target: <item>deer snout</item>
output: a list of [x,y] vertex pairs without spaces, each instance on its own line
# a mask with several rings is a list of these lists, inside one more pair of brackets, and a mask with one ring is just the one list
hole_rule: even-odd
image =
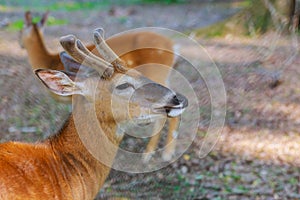
[[185,109],[188,105],[188,99],[184,96],[179,93],[176,93],[170,101],[168,105],[163,106],[163,107],[165,110],[168,117],[173,118],[171,117],[176,117],[182,114]]
[[153,110],[158,113],[166,113],[168,117],[173,118],[171,117],[176,117],[182,114],[185,109],[188,105],[188,99],[184,96],[179,93],[177,93],[170,98],[169,99],[165,105],[156,106]]
[[179,105],[183,108],[186,108],[188,105],[188,99],[183,95],[179,93],[176,93],[176,95],[174,95],[172,101],[173,99],[173,103]]

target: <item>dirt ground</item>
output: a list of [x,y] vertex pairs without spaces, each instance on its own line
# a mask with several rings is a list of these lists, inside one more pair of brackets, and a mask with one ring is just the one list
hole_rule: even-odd
[[[300,58],[298,54],[298,36],[290,37],[284,37],[278,32],[268,34],[262,37],[252,38],[239,38],[229,35],[224,38],[214,39],[207,39],[195,38],[207,51],[218,67],[224,82],[227,94],[227,114],[224,128],[215,149],[207,157],[200,159],[197,155],[203,137],[203,133],[207,130],[210,118],[209,107],[209,94],[202,79],[186,71],[184,67],[185,63],[179,60],[176,67],[180,72],[184,73],[199,95],[200,104],[203,109],[197,135],[193,143],[183,156],[165,168],[154,172],[142,174],[132,174],[113,170],[99,194],[97,199],[112,199],[116,197],[122,197],[130,199],[264,199],[300,199],[299,169],[300,163],[299,155],[300,139],[300,100],[299,92]],[[68,106],[54,101],[34,77],[27,59],[26,51],[20,48],[18,41],[18,33],[2,29],[0,33],[0,116],[0,142],[11,140],[34,141],[42,139],[59,129],[70,110]],[[191,30],[217,21],[234,13],[236,8],[227,10],[222,7],[199,4],[186,5],[144,6],[115,7],[115,15],[110,15],[108,11],[80,11],[66,13],[58,12],[51,13],[54,17],[69,19],[68,25],[47,27],[45,31],[47,47],[53,51],[61,50],[58,44],[59,37],[66,34],[72,33],[88,43],[91,37],[90,31],[99,26],[104,27],[108,35],[133,28],[144,26],[161,26],[180,31]],[[0,14],[11,19],[16,19],[23,15],[23,10]],[[182,51],[189,52],[193,58],[193,47],[179,41],[179,45]],[[218,13],[219,10],[226,14],[216,14],[208,18],[206,13]],[[188,32],[192,38],[193,33]]]

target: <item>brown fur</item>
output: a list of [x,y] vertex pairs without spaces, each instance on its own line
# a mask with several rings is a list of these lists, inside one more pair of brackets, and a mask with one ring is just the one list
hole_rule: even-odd
[[29,61],[33,69],[45,68],[57,70],[63,70],[64,68],[57,53],[50,53],[47,49],[44,43],[44,40],[43,35],[37,25],[38,24],[32,24],[26,31],[27,31],[31,32],[26,34],[24,29],[22,33],[21,34],[21,41],[22,45],[27,49]]
[[[5,143],[0,145],[0,199],[85,199],[93,199],[100,189],[104,182],[110,170],[110,168],[96,160],[86,149],[82,143],[77,133],[72,115],[71,115],[60,132],[42,142],[34,144],[11,142]],[[118,147],[121,138],[116,137],[116,124],[112,119],[113,117],[110,111],[106,111],[109,105],[105,105],[108,97],[95,104],[99,115],[99,121],[103,130],[109,139]],[[109,160],[113,161],[116,152],[110,152]]]
[[101,164],[91,156],[82,144],[77,135],[74,123],[71,116],[70,120],[60,134],[50,138],[44,142],[35,144],[28,144],[11,142],[0,145],[0,163],[1,167],[0,186],[0,198],[3,199],[86,199],[92,199],[96,195],[104,181],[109,171],[109,168]]
[[[155,63],[149,68],[142,70],[143,75],[164,85],[170,70],[167,69],[156,73],[157,69],[154,68],[162,68],[158,65],[172,66],[174,61],[173,48],[173,44],[171,40],[155,33],[149,32],[140,32],[136,33],[129,33],[110,38],[106,42],[116,53],[120,58],[126,62],[129,68],[134,68],[144,64]],[[33,69],[46,68],[56,70],[64,70],[63,64],[62,64],[58,53],[50,53],[45,46],[43,35],[37,25],[38,24],[33,24],[31,29],[29,34],[25,33],[25,29],[21,35],[21,42],[27,50],[30,63]],[[86,47],[98,56],[100,56],[94,45],[91,45]]]
[[[120,58],[125,61],[129,68],[134,68],[151,63],[151,66],[144,67],[138,69],[143,75],[152,80],[163,85],[166,85],[166,81],[174,61],[173,46],[173,42],[169,39],[161,35],[151,32],[137,32],[135,33],[127,33],[115,36],[107,40],[107,44],[111,47]],[[30,62],[33,69],[41,68],[45,68],[59,70],[63,70],[64,68],[61,62],[58,54],[52,54],[47,51],[44,41],[43,34],[37,24],[30,23],[31,18],[25,20],[28,24],[32,24],[32,28],[29,34],[24,32],[29,29],[25,27],[21,36],[21,42],[27,50]],[[173,133],[178,128],[178,118],[170,119],[170,126],[166,144],[170,144],[173,140],[173,145],[169,145],[166,149],[166,157],[168,161],[174,152],[175,142],[172,137]],[[149,144],[146,149],[147,153],[154,151],[158,143],[160,134],[156,134],[156,137],[152,137]],[[63,98],[53,94],[52,96],[56,99],[63,102],[69,102],[70,98],[63,97]],[[100,56],[94,45],[91,45],[86,47],[96,55]],[[163,64],[166,67],[162,67]]]
[[[11,200],[21,199],[24,200],[29,199],[33,200],[46,199],[59,199],[86,200],[93,199],[103,184],[108,175],[115,156],[117,149],[107,149],[105,137],[117,147],[122,139],[117,133],[116,118],[114,114],[121,120],[128,119],[121,111],[127,110],[124,104],[128,103],[121,98],[115,99],[115,108],[119,113],[113,113],[111,106],[112,99],[111,88],[114,80],[117,80],[124,75],[115,73],[111,80],[99,80],[97,85],[99,86],[96,93],[97,97],[94,105],[96,116],[105,136],[102,135],[98,138],[97,149],[101,155],[106,161],[107,166],[98,161],[84,146],[77,132],[73,115],[71,115],[60,132],[50,137],[44,141],[34,144],[11,142],[0,144],[0,199]],[[87,132],[87,136],[91,138],[91,134],[93,128],[89,123],[94,123],[88,119],[91,111],[84,109],[85,115],[79,115],[86,123],[81,123],[82,128]],[[139,101],[130,103],[130,116],[135,117],[140,116]],[[76,111],[77,106],[84,106],[87,100],[84,96],[74,95],[74,106]],[[158,91],[164,90],[166,97],[175,93],[170,90],[158,84],[156,86]],[[140,75],[133,73],[130,76],[136,80],[143,79]],[[170,99],[163,102],[166,105],[170,105]],[[65,79],[62,79],[61,84],[67,84]],[[53,83],[47,77],[47,83]],[[59,91],[63,92],[64,88]]]
[[[127,114],[120,112],[128,109],[123,105],[129,103],[122,98],[118,98],[114,99],[114,109],[119,111],[113,114],[111,103],[113,98],[111,89],[116,81],[123,77],[129,80],[133,79],[135,83],[142,85],[149,80],[135,72],[127,72],[125,75],[115,72],[110,80],[98,79],[94,77],[90,77],[86,79],[87,83],[92,83],[98,85],[94,105],[96,116],[105,136],[101,135],[97,140],[97,149],[99,153],[106,161],[107,166],[98,161],[84,146],[77,132],[73,115],[71,115],[60,132],[50,137],[44,141],[34,144],[11,142],[0,144],[0,199],[76,199],[93,199],[103,184],[109,172],[118,149],[108,149],[106,145],[107,138],[117,147],[122,139],[120,135],[116,134],[117,130],[116,119],[115,114],[119,120],[128,120]],[[75,83],[66,75],[58,71],[44,69],[35,71],[38,76],[49,89],[56,91],[58,95],[63,95],[67,88],[73,87]],[[175,92],[156,83],[153,83],[153,94],[163,91],[164,99],[160,96],[153,100],[154,103],[163,99],[163,104],[168,106],[172,105]],[[140,96],[136,98],[136,102],[131,102],[129,113],[131,117],[136,118],[140,117],[142,113],[140,102],[147,98],[144,94],[149,91],[142,91]],[[88,123],[98,123],[88,119],[89,113],[85,110],[84,115],[78,115],[87,123],[79,123],[90,138],[93,127]],[[75,113],[78,106],[82,107],[90,99],[76,94],[76,90],[69,93],[74,96],[74,103]],[[83,87],[82,84],[78,84],[74,87],[86,92],[90,87]],[[56,87],[57,84],[64,88]],[[178,106],[178,102],[174,106]],[[152,108],[150,104],[148,108]]]

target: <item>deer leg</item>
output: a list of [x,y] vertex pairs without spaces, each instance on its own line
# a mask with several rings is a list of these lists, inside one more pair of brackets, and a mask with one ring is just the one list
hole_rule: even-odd
[[151,135],[153,135],[150,140],[146,148],[145,154],[143,158],[144,162],[147,163],[151,158],[154,153],[155,149],[156,149],[159,142],[159,141],[161,134],[161,130],[163,126],[162,122],[158,120],[158,121],[155,122],[155,125],[153,131],[154,134]]
[[179,121],[179,117],[175,117],[177,118],[170,118],[169,121],[169,126],[167,138],[165,150],[164,151],[162,157],[164,161],[168,161],[171,160],[172,157],[175,152],[176,143],[176,139],[178,135],[177,129],[178,127]]

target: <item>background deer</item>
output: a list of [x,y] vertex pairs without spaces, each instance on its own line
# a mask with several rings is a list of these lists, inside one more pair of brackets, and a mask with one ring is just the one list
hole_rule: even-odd
[[[75,99],[80,99],[84,102],[90,102],[90,96],[95,94],[89,89],[92,84],[97,86],[95,105],[96,116],[104,135],[98,140],[102,143],[97,145],[104,158],[112,164],[117,150],[107,148],[106,144],[108,140],[117,147],[122,139],[122,135],[117,134],[117,125],[114,118],[124,121],[134,120],[142,124],[145,120],[145,116],[151,118],[163,116],[174,117],[182,113],[187,104],[186,98],[163,86],[148,79],[135,70],[128,71],[125,64],[113,53],[105,43],[99,31],[95,31],[94,36],[96,45],[103,44],[98,49],[104,48],[106,53],[103,57],[108,58],[106,61],[90,53],[75,36],[70,35],[61,38],[60,42],[65,50],[72,56],[75,61],[71,60],[65,52],[61,54],[65,61],[64,65],[72,65],[77,63],[86,63],[88,76],[81,76],[79,82],[74,82],[64,72],[48,69],[39,69],[35,71],[36,75],[50,90],[58,95],[66,96],[73,95]],[[110,170],[110,166],[106,166],[92,156],[82,143],[76,131],[73,115],[71,115],[60,132],[42,142],[34,144],[13,142],[4,143],[0,145],[0,199],[93,199],[104,182]],[[118,116],[113,116],[110,101],[115,97],[118,112]],[[89,123],[83,123],[86,132],[92,132]],[[127,98],[134,96],[129,102],[130,110],[124,109],[124,104],[128,103]],[[102,77],[96,76],[91,68],[98,72]],[[75,107],[84,105],[82,104],[77,105],[75,100]],[[112,65],[108,60],[113,60]]]
[[[169,39],[161,35],[151,32],[137,32],[135,33],[127,33],[115,36],[106,41],[108,45],[123,60],[124,60],[129,68],[135,68],[140,66],[144,66],[136,69],[139,71],[146,77],[165,86],[172,66],[174,62],[173,46],[174,46],[173,42]],[[20,35],[21,42],[27,51],[30,63],[33,69],[42,68],[61,70],[65,70],[69,72],[76,72],[81,65],[63,66],[59,58],[59,54],[52,54],[48,52],[44,41],[43,30],[47,20],[49,13],[47,12],[42,16],[41,20],[37,23],[32,22],[32,18],[31,14],[28,10],[25,14],[25,25]],[[163,153],[163,159],[167,161],[171,159],[175,151],[177,130],[179,122],[179,118],[171,118],[169,121],[169,125],[168,134],[166,142],[167,145]],[[161,134],[153,133],[148,145],[145,153],[154,152],[158,144]],[[86,47],[101,58],[94,45],[92,45]],[[65,98],[59,98],[55,95],[54,97],[60,101],[68,101],[71,99]],[[150,154],[146,154],[149,155],[144,158],[146,162],[151,158]],[[69,73],[70,77],[72,78],[71,73]],[[161,125],[158,124],[157,127]]]
[[27,50],[29,61],[33,69],[44,68],[59,70],[63,70],[64,67],[59,58],[59,54],[55,53],[50,53],[47,49],[44,43],[43,31],[49,14],[49,12],[46,12],[38,23],[33,23],[31,14],[28,10],[25,14],[25,23],[23,28],[20,32],[20,42],[21,46]]

